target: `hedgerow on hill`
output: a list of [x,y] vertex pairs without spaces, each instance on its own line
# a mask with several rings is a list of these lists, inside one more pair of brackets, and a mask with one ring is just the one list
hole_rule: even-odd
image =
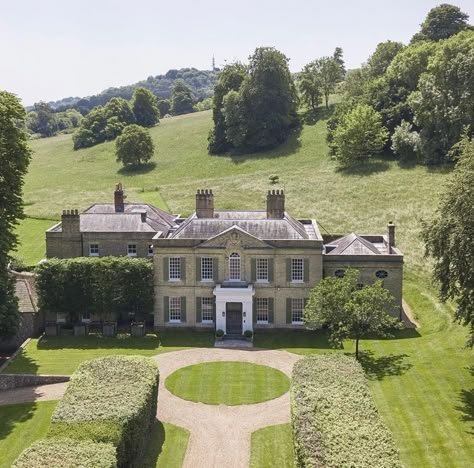
[[296,456],[299,466],[305,468],[323,467],[328,468],[354,467],[363,468],[396,468],[402,466],[390,432],[385,425],[374,404],[362,367],[352,358],[338,353],[306,357],[295,364],[291,392],[291,412]]

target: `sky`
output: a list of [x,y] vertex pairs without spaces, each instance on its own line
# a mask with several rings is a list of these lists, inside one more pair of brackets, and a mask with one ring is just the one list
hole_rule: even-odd
[[[49,101],[71,96],[83,97],[98,93],[108,87],[130,84],[153,75],[163,74],[171,68],[194,67],[200,69],[210,69],[214,54],[217,67],[236,59],[245,61],[257,46],[274,46],[290,57],[290,69],[297,72],[305,64],[318,57],[332,54],[336,46],[342,47],[347,68],[354,68],[365,62],[378,43],[389,39],[407,43],[419,27],[429,10],[442,2],[427,0],[289,0],[182,0],[178,1],[146,0],[28,0],[0,0],[0,88],[14,93],[21,98],[24,105],[30,105],[40,100]],[[474,19],[474,0],[455,0],[455,4]]]

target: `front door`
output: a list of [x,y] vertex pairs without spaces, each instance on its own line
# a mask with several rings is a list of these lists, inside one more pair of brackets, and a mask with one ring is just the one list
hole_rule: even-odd
[[231,335],[242,335],[242,303],[226,303],[226,334]]

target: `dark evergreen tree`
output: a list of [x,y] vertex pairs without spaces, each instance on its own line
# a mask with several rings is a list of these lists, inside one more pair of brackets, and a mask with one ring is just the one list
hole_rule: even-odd
[[22,192],[23,180],[29,164],[31,151],[27,143],[27,136],[25,130],[26,112],[17,98],[13,94],[0,90],[0,336],[12,336],[16,332],[19,321],[18,305],[15,293],[15,285],[14,280],[9,274],[7,268],[10,258],[10,253],[17,244],[17,237],[15,233],[15,227],[23,216],[23,209]]
[[172,93],[172,100],[171,111],[173,115],[179,115],[188,113],[192,113],[194,111],[193,104],[194,106],[194,101],[191,88],[182,80],[180,79],[175,82]]
[[157,100],[153,93],[151,93],[148,89],[140,87],[135,90],[132,101],[132,110],[138,125],[145,127],[152,127],[159,122],[159,112]]

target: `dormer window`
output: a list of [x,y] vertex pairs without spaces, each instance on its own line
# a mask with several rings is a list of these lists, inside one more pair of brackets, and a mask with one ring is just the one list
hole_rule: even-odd
[[229,260],[229,280],[234,281],[240,281],[241,279],[241,258],[239,254],[234,252],[230,255]]

